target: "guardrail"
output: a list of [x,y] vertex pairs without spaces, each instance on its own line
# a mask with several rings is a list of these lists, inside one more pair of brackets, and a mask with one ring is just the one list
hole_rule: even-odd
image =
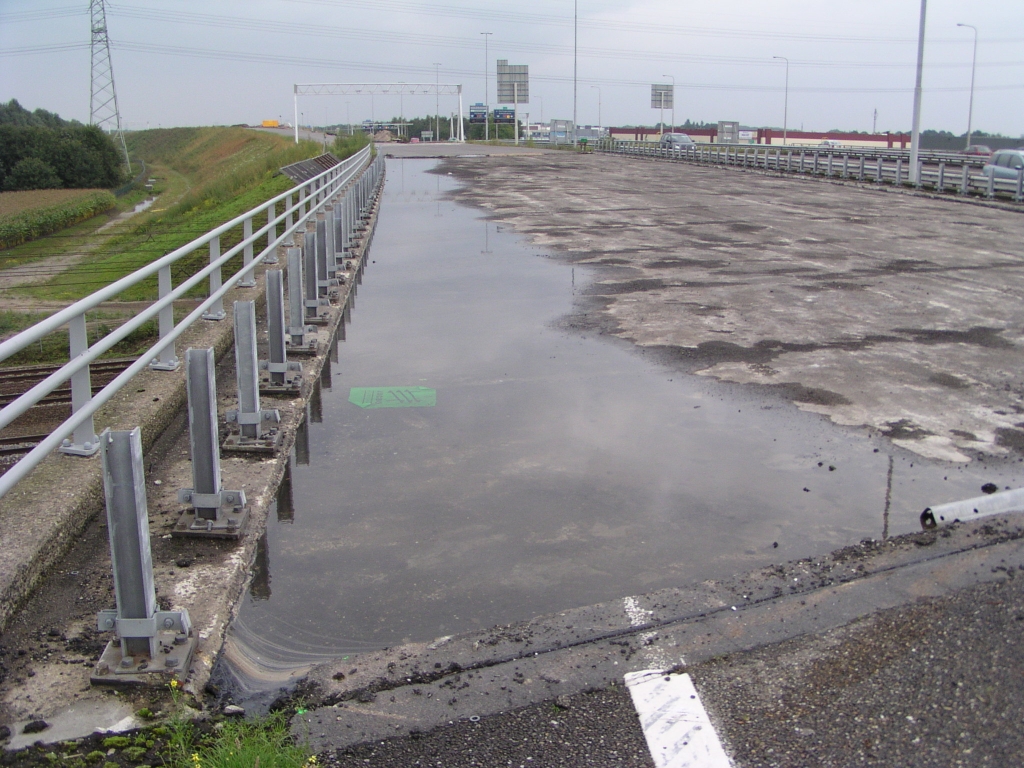
[[[7,493],[54,449],[74,455],[91,456],[100,448],[92,416],[138,373],[148,366],[155,370],[172,371],[179,367],[174,341],[197,320],[222,320],[225,316],[223,297],[233,286],[253,287],[255,267],[261,263],[276,263],[278,245],[292,245],[294,233],[304,231],[307,222],[323,210],[333,196],[359,177],[371,156],[370,145],[343,162],[210,231],[144,267],[60,311],[0,344],[0,362],[64,326],[68,326],[70,361],[0,410],[0,430],[7,426],[63,384],[70,381],[72,393],[72,415],[0,477],[0,497]],[[93,344],[88,344],[85,313],[156,274],[159,298],[139,314]],[[90,380],[90,364],[152,318],[158,318],[159,339],[132,364],[94,395]],[[203,247],[208,247],[209,264],[178,285],[172,286],[172,265]],[[208,278],[210,294],[186,317],[175,324],[172,303]],[[241,225],[243,236],[238,244],[221,253],[220,236]],[[221,272],[226,263],[241,252],[243,259],[242,268],[225,281]],[[256,241],[266,235],[266,246],[258,255],[254,255]],[[265,215],[267,223],[254,231],[254,220]],[[283,221],[284,231],[278,236],[277,229]],[[278,204],[284,202],[283,210],[278,214]]]
[[952,192],[962,195],[979,195],[989,199],[1008,198],[1019,203],[1024,201],[1024,169],[1019,169],[1015,178],[999,178],[992,170],[984,171],[985,162],[954,153],[938,152],[922,154],[919,160],[918,183],[912,183],[909,151],[844,148],[813,148],[789,146],[708,144],[697,144],[676,148],[663,147],[649,142],[613,141],[595,142],[593,149],[601,152],[710,165],[721,165],[745,167],[780,173],[794,173],[899,186],[907,185],[939,192]]

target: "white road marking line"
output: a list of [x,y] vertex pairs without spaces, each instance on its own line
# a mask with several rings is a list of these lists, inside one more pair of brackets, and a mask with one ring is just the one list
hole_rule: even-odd
[[689,674],[668,675],[658,670],[645,670],[626,674],[625,681],[638,714],[650,752],[657,768],[686,768],[693,765],[702,768],[731,768],[731,764],[701,702]]
[[[643,646],[640,652],[646,662],[661,669],[668,669],[675,663],[670,660],[663,648],[655,644],[657,632],[651,631],[638,635]],[[654,611],[641,608],[636,597],[631,596],[623,598],[623,607],[632,627],[641,626],[650,621]],[[685,663],[680,656],[679,663]]]

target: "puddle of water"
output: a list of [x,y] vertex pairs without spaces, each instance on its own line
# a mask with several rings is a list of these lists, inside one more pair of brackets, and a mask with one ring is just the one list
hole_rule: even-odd
[[[554,327],[581,288],[581,271],[535,255],[522,241],[443,197],[455,181],[428,172],[434,160],[388,160],[388,179],[369,270],[334,368],[324,378],[267,531],[254,585],[233,625],[225,654],[243,688],[257,689],[288,682],[304,665],[350,653],[461,632],[830,551],[861,539],[918,530],[918,514],[929,504],[976,495],[983,481],[1018,486],[1016,464],[957,466],[929,462],[853,430],[846,430],[755,390],[680,374],[644,360],[625,346],[568,334]],[[428,388],[435,391],[433,407],[364,408],[353,402],[353,388]]]

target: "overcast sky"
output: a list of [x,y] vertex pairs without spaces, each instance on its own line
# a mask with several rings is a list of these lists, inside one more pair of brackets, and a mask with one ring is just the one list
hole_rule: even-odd
[[[534,120],[573,117],[573,0],[503,2],[454,0],[117,0],[107,3],[114,72],[123,123],[128,128],[245,123],[269,119],[291,120],[294,82],[447,82],[464,84],[466,104],[484,100],[484,32],[489,32],[490,101],[495,102],[495,59],[529,65],[531,102],[519,108]],[[785,76],[781,55],[790,59],[788,124],[790,128],[871,130],[876,108],[878,131],[910,129],[919,0],[733,0],[727,4],[673,0],[579,0],[577,113],[579,124],[597,124],[599,103],[603,125],[655,124],[660,114],[650,107],[650,84],[676,82],[676,120],[737,120],[749,126],[782,126]],[[975,24],[979,32],[973,128],[1015,136],[1024,136],[1024,2],[1017,0],[929,0],[925,51],[923,127],[963,133],[967,126],[973,33],[956,23]],[[16,98],[27,108],[42,107],[85,122],[89,118],[90,38],[87,0],[0,0],[0,101]],[[305,122],[322,123],[434,112],[434,97],[352,97],[300,97]],[[458,107],[450,96],[439,107],[444,115]]]

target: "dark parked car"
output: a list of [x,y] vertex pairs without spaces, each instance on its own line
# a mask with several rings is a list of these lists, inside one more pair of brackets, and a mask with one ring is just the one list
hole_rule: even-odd
[[660,146],[664,148],[677,149],[693,146],[695,143],[686,133],[666,133],[660,137]]

